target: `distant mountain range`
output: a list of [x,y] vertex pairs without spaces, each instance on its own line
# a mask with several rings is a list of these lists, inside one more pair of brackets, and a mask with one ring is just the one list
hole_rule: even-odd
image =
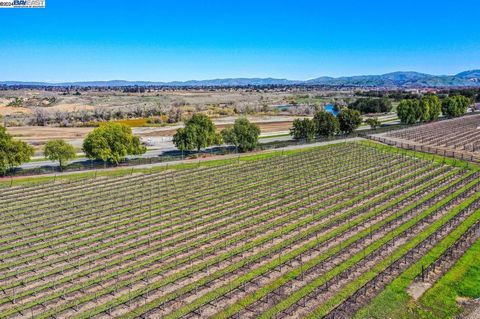
[[108,81],[71,82],[59,83],[37,82],[6,81],[0,82],[0,85],[7,86],[47,86],[56,87],[63,86],[86,87],[116,87],[139,86],[157,86],[180,87],[214,87],[255,86],[278,85],[314,85],[335,86],[358,87],[412,88],[441,87],[480,87],[480,70],[463,71],[455,75],[433,75],[414,72],[396,72],[379,75],[372,75],[341,77],[336,78],[332,77],[321,77],[304,81],[298,81],[285,79],[265,78],[232,78],[220,79],[165,82],[131,81],[116,80]]

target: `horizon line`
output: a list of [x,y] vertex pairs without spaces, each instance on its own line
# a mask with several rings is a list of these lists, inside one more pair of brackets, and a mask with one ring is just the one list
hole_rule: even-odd
[[124,79],[92,80],[63,80],[65,81],[57,80],[0,80],[0,82],[29,82],[51,84],[66,84],[71,83],[94,82],[111,82],[115,81],[132,82],[142,82],[161,83],[184,82],[190,82],[197,81],[195,82],[220,80],[241,79],[249,80],[254,79],[267,79],[282,80],[298,82],[304,82],[321,78],[329,78],[336,79],[350,77],[373,76],[380,76],[397,73],[415,73],[433,76],[454,76],[460,74],[458,73],[480,70],[480,66],[478,69],[473,69],[460,71],[454,74],[434,74],[411,70],[400,70],[377,74],[365,74],[367,73],[347,75],[337,76],[321,75],[316,77],[300,80],[302,79],[290,79],[287,77],[275,77],[271,76],[257,77],[259,76],[253,77],[235,76],[207,78],[201,79],[175,80],[134,80]]

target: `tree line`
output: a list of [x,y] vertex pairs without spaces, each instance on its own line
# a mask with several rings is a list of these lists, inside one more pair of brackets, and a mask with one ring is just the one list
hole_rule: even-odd
[[[401,101],[403,99],[416,99],[421,98],[423,94],[419,92],[415,92],[402,90],[371,90],[367,91],[359,90],[354,92],[355,96],[375,98],[386,98],[393,99],[397,101]],[[471,99],[476,102],[480,102],[480,88],[444,88],[436,90],[436,95],[441,99],[445,98],[449,96],[462,95],[466,97]]]
[[318,137],[330,137],[340,133],[343,134],[348,135],[360,126],[362,122],[360,111],[347,108],[342,108],[337,117],[331,113],[327,112],[323,109],[316,109],[313,119],[306,118],[294,120],[292,128],[290,130],[290,134],[294,139],[298,140],[302,139],[310,141]]
[[[139,137],[133,135],[130,127],[123,124],[115,123],[105,123],[88,134],[83,143],[82,149],[88,158],[116,164],[123,160],[129,155],[139,155],[146,152],[146,147],[141,144]],[[4,127],[0,125],[0,175],[5,175],[8,171],[25,163],[29,162],[34,154],[34,148],[23,141],[14,140],[12,135],[9,134]],[[63,140],[57,139],[48,141],[43,148],[45,158],[54,161],[58,161],[61,170],[65,167],[66,161],[76,158],[76,152],[74,147]]]
[[[257,146],[260,133],[259,127],[245,118],[238,118],[233,125],[224,129],[220,132],[216,132],[216,127],[208,116],[197,112],[190,119],[186,120],[184,128],[179,128],[173,138],[174,145],[180,150],[195,150],[199,151],[203,148],[224,143],[234,145],[239,152],[253,151]],[[146,153],[146,148],[141,142],[138,136],[134,136],[130,127],[120,123],[104,123],[88,134],[83,142],[82,150],[89,159],[118,164],[130,155],[140,155]],[[0,174],[5,175],[9,170],[29,161],[34,154],[34,148],[23,141],[14,140],[4,127],[0,125]],[[76,157],[75,148],[63,140],[56,139],[47,142],[43,149],[45,158],[54,161],[58,161],[61,170],[65,167],[66,163]]]
[[353,102],[348,105],[349,109],[354,109],[359,111],[363,114],[368,113],[386,113],[391,111],[392,107],[392,103],[390,99],[386,98],[372,98],[360,98]]
[[181,151],[190,151],[195,150],[199,151],[204,148],[214,145],[219,145],[226,143],[235,146],[238,151],[244,152],[254,150],[257,146],[260,133],[260,129],[256,124],[252,123],[246,118],[242,117],[235,120],[233,126],[225,128],[221,132],[217,132],[214,124],[207,115],[200,113],[195,113],[190,119],[186,120],[184,128],[179,128],[173,138],[174,145]]
[[[240,152],[246,152],[254,150],[258,145],[260,130],[258,126],[243,117],[237,119],[234,124],[218,132],[213,122],[206,114],[196,113],[186,121],[184,127],[178,129],[173,138],[174,145],[181,151],[199,151],[204,148],[225,143],[232,145]],[[294,120],[290,133],[294,139],[311,141],[318,137],[329,137],[339,134],[348,135],[358,128],[362,123],[361,113],[370,113],[378,110],[383,111],[392,107],[386,99],[368,99],[357,101],[348,107],[340,107],[338,117],[320,107],[316,110],[312,119],[306,118]],[[124,124],[107,122],[94,129],[84,140],[82,150],[89,159],[96,160],[118,164],[130,155],[140,155],[146,153],[146,147],[142,145],[138,136],[134,136],[130,127]],[[441,101],[437,95],[427,95],[420,98],[406,99],[402,100],[397,108],[397,113],[402,123],[409,124],[434,121],[442,114],[446,117],[456,117],[464,115],[474,100],[463,95],[455,95],[446,97]],[[4,127],[0,125],[0,174],[4,175],[9,170],[29,161],[34,153],[33,147],[22,141],[14,140]],[[44,147],[44,154],[47,159],[59,162],[61,169],[65,166],[66,162],[76,157],[75,148],[62,140],[53,140],[46,143]],[[374,129],[382,124],[375,118],[370,118],[364,121]]]
[[427,95],[420,98],[410,99],[405,99],[401,101],[397,108],[397,114],[401,122],[405,124],[413,124],[419,122],[423,123],[437,120],[441,114],[448,118],[458,117],[464,115],[469,107],[473,102],[471,99],[461,95],[456,95],[447,97],[442,100],[441,101],[437,95]]

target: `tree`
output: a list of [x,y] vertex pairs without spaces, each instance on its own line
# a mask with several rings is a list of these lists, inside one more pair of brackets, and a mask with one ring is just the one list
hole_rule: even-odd
[[49,118],[49,114],[44,110],[46,109],[37,107],[34,110],[34,124],[38,126],[46,126],[48,122]]
[[194,143],[196,137],[195,136],[194,130],[185,128],[179,128],[176,133],[173,137],[173,142],[176,147],[180,150],[184,151],[185,150],[192,150],[196,148],[196,146]]
[[401,122],[405,124],[412,124],[416,123],[419,118],[419,100],[415,99],[406,99],[401,101],[397,108],[397,114],[400,119]]
[[422,98],[421,103],[428,104],[429,113],[428,116],[428,121],[433,121],[438,119],[441,113],[442,109],[440,99],[435,95],[427,95]]
[[430,104],[426,99],[422,98],[423,99],[418,100],[417,119],[421,122],[428,122],[430,118],[430,112],[431,112],[430,108]]
[[338,116],[338,120],[340,125],[340,131],[344,133],[345,134],[349,134],[359,127],[360,126],[362,122],[362,118],[360,112],[356,110],[348,109],[342,109]]
[[2,126],[0,126],[0,172],[3,176],[9,169],[21,165],[22,163],[30,161],[31,156],[33,156],[34,152],[34,148],[26,143],[22,141],[14,140],[12,136],[6,132],[6,129]]
[[222,143],[222,136],[217,132],[214,124],[206,115],[199,113],[193,115],[190,119],[185,122],[185,127],[178,129],[176,133],[173,137],[173,142],[178,149],[182,150],[192,150],[197,149],[198,152],[202,148],[208,147],[212,145],[217,145]]
[[370,129],[375,129],[381,126],[381,122],[377,119],[379,118],[373,117],[375,118],[369,118],[365,120],[365,124],[369,125],[372,128]]
[[317,127],[316,129],[315,121],[307,118],[303,118],[305,119],[296,119],[293,121],[293,125],[291,129],[290,130],[290,134],[293,138],[298,140],[300,139],[304,139],[308,141],[310,141],[314,139],[317,132]]
[[71,159],[74,159],[76,155],[75,148],[71,145],[67,143],[63,140],[51,140],[46,143],[44,147],[44,153],[45,157],[52,161],[59,161],[60,169],[63,170],[65,162]]
[[442,112],[444,116],[449,117],[456,117],[458,116],[457,105],[457,100],[453,97],[446,97],[442,102]]
[[442,102],[442,112],[444,116],[449,117],[455,117],[457,113],[457,104],[456,99],[455,99],[452,97],[446,97]]
[[255,124],[250,122],[245,118],[239,118],[235,120],[233,127],[229,127],[223,130],[222,130],[221,134],[224,142],[234,145],[242,152],[251,151],[255,149],[258,143],[258,139],[260,134],[260,128]]
[[321,110],[317,110],[314,115],[313,121],[316,128],[317,135],[322,136],[332,136],[338,133],[340,127],[338,119],[332,114],[328,112]]
[[402,100],[397,108],[397,114],[403,124],[413,124],[419,121],[422,122],[427,122],[435,120],[439,118],[442,106],[438,97],[434,95],[427,95],[419,99],[410,99]]
[[88,158],[101,160],[110,162],[114,164],[118,164],[122,160],[128,155],[139,155],[146,152],[146,146],[141,145],[139,137],[133,135],[131,128],[123,124],[115,123],[105,123],[100,126],[87,135],[83,144],[83,150]]
[[392,104],[390,99],[386,98],[377,99],[371,98],[361,98],[349,104],[349,108],[357,110],[363,113],[384,113],[389,112],[392,108]]
[[453,96],[445,98],[442,102],[442,113],[447,117],[458,117],[464,115],[471,104],[471,99],[461,95],[455,95],[457,96]]

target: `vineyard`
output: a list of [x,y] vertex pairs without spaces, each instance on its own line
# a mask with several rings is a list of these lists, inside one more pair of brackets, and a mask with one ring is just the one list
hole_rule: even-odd
[[441,121],[396,131],[372,137],[374,139],[389,144],[409,149],[414,149],[426,152],[478,162],[480,162],[480,115],[472,115],[454,119]]
[[[407,152],[376,147],[361,143],[339,143],[292,154],[248,161],[235,161],[225,165],[165,171],[119,177],[59,182],[50,185],[14,187],[0,190],[0,318],[279,318],[349,318],[392,281],[408,269],[415,272],[416,279],[431,278],[435,268],[461,256],[456,250],[464,250],[480,236],[480,175],[475,167],[462,167],[410,156]],[[436,136],[432,133],[440,127],[425,126],[392,134],[412,138],[418,133],[426,136],[430,144],[449,142],[448,128]],[[456,145],[471,145],[473,134],[465,131],[463,139],[456,131]],[[467,117],[473,121],[479,117]]]

